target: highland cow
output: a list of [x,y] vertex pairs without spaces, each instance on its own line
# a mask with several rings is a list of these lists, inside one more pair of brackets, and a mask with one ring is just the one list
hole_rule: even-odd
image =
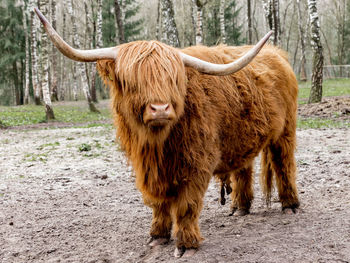
[[268,200],[271,193],[273,175],[275,178],[282,209],[295,210],[299,205],[296,184],[296,166],[294,156],[296,140],[297,81],[284,52],[273,46],[262,47],[272,33],[267,34],[256,46],[231,47],[222,45],[215,47],[195,46],[180,50],[156,41],[137,41],[110,48],[91,50],[76,50],[62,40],[38,10],[35,9],[53,42],[62,53],[73,60],[86,62],[97,61],[98,72],[110,89],[113,113],[119,141],[134,169],[136,176],[136,185],[143,195],[144,203],[153,209],[153,217],[150,233],[152,239],[150,246],[160,245],[170,239],[171,231],[176,239],[175,257],[199,247],[201,236],[198,222],[203,203],[203,198],[213,175],[229,178],[228,185],[232,185],[233,208],[245,213],[249,212],[253,195],[252,183],[253,179],[253,160],[262,151],[262,165],[263,189]]

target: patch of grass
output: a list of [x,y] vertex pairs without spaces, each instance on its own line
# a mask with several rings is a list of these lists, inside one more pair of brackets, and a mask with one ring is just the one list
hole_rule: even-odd
[[90,151],[91,149],[91,145],[87,144],[88,143],[85,143],[81,144],[78,148],[80,152],[86,151]]
[[[89,111],[88,106],[81,102],[71,103],[54,103],[53,106],[54,114],[55,112],[56,121],[66,123],[84,123],[111,119],[111,115],[106,103],[96,105],[102,114],[94,113]],[[15,126],[35,124],[45,122],[45,111],[43,106],[29,105],[24,105],[20,106],[12,106],[8,107],[0,106],[0,122],[4,126]]]
[[[328,79],[330,80],[325,80],[323,83],[323,95],[324,97],[337,96],[350,95],[350,79]],[[308,82],[300,82],[299,85],[299,100],[301,99],[300,103],[305,103],[305,99],[309,98],[311,86],[311,81],[306,81]]]
[[43,148],[50,147],[53,149],[55,149],[57,145],[58,147],[60,144],[60,143],[56,141],[56,142],[51,143],[43,144],[37,147],[38,150],[42,150]]
[[91,158],[95,158],[101,156],[101,154],[97,153],[87,153],[82,155],[85,157]]
[[37,154],[31,153],[26,153],[24,157],[24,161],[35,162],[35,161],[39,161],[46,162],[48,158],[48,153],[41,153]]
[[10,142],[10,140],[9,139],[5,139],[0,142],[3,144],[9,144]]
[[311,129],[330,128],[350,128],[350,122],[338,121],[333,120],[329,119],[311,118],[299,118],[297,123],[297,127],[301,129]]

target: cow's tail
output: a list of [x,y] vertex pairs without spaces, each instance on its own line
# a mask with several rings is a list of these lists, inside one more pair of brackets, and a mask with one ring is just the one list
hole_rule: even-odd
[[271,153],[269,147],[267,147],[262,151],[261,162],[261,173],[260,180],[264,196],[265,196],[266,203],[269,208],[271,205],[271,200],[273,188],[273,178],[274,174],[272,166],[272,162],[271,157],[272,159]]

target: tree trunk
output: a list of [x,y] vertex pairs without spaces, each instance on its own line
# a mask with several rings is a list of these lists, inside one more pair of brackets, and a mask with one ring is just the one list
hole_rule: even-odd
[[[52,48],[51,54],[52,54],[51,59],[52,63],[51,64],[51,95],[52,101],[58,101],[58,95],[57,76],[57,49],[51,43],[50,45]],[[51,17],[52,25],[55,29],[56,27],[56,0],[51,0]]]
[[[87,79],[86,77],[84,63],[78,62],[77,65],[79,72],[80,77],[81,79],[81,83],[85,97],[86,97],[89,107],[90,111],[99,113],[99,112],[94,103],[92,100],[88,85]],[[80,48],[80,41],[79,36],[77,30],[76,22],[73,10],[73,0],[69,0],[69,13],[71,17],[72,29],[73,31],[74,45],[76,48]]]
[[[96,72],[96,63],[88,63],[90,64],[85,64],[86,68],[86,76],[88,80],[89,86],[90,86],[91,98],[94,103],[98,103],[97,98],[95,81],[96,77],[95,78]],[[88,49],[93,49],[97,47],[93,45],[93,40],[91,26],[90,26],[92,19],[90,19],[90,15],[87,0],[84,0],[85,15],[85,19],[86,29],[85,34],[86,34],[85,38],[87,42],[85,48]],[[93,23],[92,26],[94,28]],[[91,75],[91,80],[90,78]]]
[[251,6],[251,0],[247,0],[247,12],[248,28],[248,44],[251,45],[253,44],[252,39],[252,23]]
[[274,39],[274,45],[279,46],[281,42],[280,36],[281,34],[281,29],[279,11],[279,0],[272,0],[272,7],[273,21]]
[[14,76],[14,80],[13,78],[14,83],[15,99],[15,105],[20,105],[20,88],[18,78],[18,72],[17,63],[18,62],[14,61],[12,63],[12,68]]
[[225,22],[225,4],[225,0],[220,0],[219,13],[220,30],[221,42],[221,43],[225,44],[226,42]]
[[116,22],[118,29],[119,40],[119,44],[121,44],[125,43],[125,38],[123,22],[125,22],[122,19],[122,12],[120,7],[119,2],[118,0],[115,0],[114,3],[115,16]]
[[[97,18],[96,25],[97,23],[96,32],[96,46],[97,48],[101,48],[103,47],[102,34],[102,0],[98,0],[97,3],[98,4],[97,9]],[[97,103],[98,102],[96,90],[96,75],[97,77],[96,63],[94,63],[92,69],[92,71],[91,94],[93,102]]]
[[305,64],[306,64],[305,42],[305,35],[302,23],[302,16],[301,11],[300,0],[297,0],[298,18],[298,23],[299,35],[301,46],[301,55],[300,64],[299,77],[301,81],[305,81],[307,80]]
[[[67,66],[66,59],[67,58],[63,57],[62,58],[61,64],[62,62],[61,71],[61,83],[59,91],[59,98],[61,101],[65,99],[66,93],[66,89],[67,85],[66,83],[67,79],[66,74],[66,68]],[[63,39],[66,39],[66,8],[67,4],[66,0],[63,0],[62,11],[62,33]]]
[[314,52],[313,57],[312,81],[311,89],[308,103],[314,103],[322,101],[322,94],[323,72],[323,64],[324,60],[323,55],[323,49],[320,37],[320,28],[318,15],[317,8],[317,0],[308,0],[308,8],[310,20],[311,36],[311,45]]
[[30,12],[30,7],[29,3],[25,3],[23,0],[23,8],[24,12],[23,17],[23,24],[25,32],[25,71],[24,90],[24,104],[28,104],[29,102],[29,98],[30,76],[29,72],[30,68],[29,69],[30,53],[29,54],[30,45],[28,31],[28,27],[27,23],[28,15]]
[[156,38],[157,40],[161,40],[161,32],[160,28],[161,18],[160,1],[162,0],[158,0],[157,7],[157,14],[156,29]]
[[[38,26],[38,20],[34,14],[34,12],[33,8],[31,8],[31,42],[32,52],[31,56],[32,64],[32,81],[34,93],[34,101],[36,105],[41,105],[40,94],[40,88],[38,76],[38,64],[37,57],[38,59],[37,49],[37,38],[36,33],[39,27]],[[34,0],[30,0],[31,6],[31,7],[37,6],[36,5],[36,1]]]
[[204,3],[200,1],[202,0],[195,0],[197,8],[196,26],[196,44],[199,45],[203,44],[203,8],[207,1]]
[[101,48],[103,47],[102,34],[102,0],[97,0],[98,7],[97,8],[97,20],[96,39],[96,46],[97,48]]
[[173,3],[171,0],[161,0],[161,4],[162,26],[162,36],[161,41],[175,47],[180,47],[179,36],[178,38],[178,33],[175,21]]
[[[55,119],[54,113],[52,107],[49,88],[49,43],[48,36],[42,27],[41,46],[41,59],[43,71],[42,80],[41,82],[42,84],[43,99],[45,106],[46,116],[46,120],[48,121],[54,119]],[[41,0],[40,3],[40,8],[43,13],[47,15],[49,12],[49,1],[47,0]]]
[[273,42],[274,45],[279,45],[280,43],[280,35],[281,31],[280,27],[279,8],[279,0],[264,0],[263,2],[263,6],[267,23],[269,29],[274,31],[274,33],[271,38]]

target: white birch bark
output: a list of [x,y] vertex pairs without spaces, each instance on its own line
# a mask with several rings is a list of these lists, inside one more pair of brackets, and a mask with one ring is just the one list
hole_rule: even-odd
[[161,32],[160,28],[161,20],[161,16],[160,1],[162,0],[158,0],[157,7],[157,14],[156,29],[156,36],[157,40],[161,40]]
[[205,4],[200,1],[202,0],[195,0],[196,5],[197,9],[196,22],[196,44],[198,45],[202,45],[203,43],[203,8]]
[[[73,84],[73,91],[72,89],[73,96],[73,100],[77,101],[78,99],[78,93],[77,74],[77,69],[76,62],[72,62],[72,66]],[[72,41],[75,47],[76,47],[75,40],[74,31],[77,32],[76,25],[72,21],[73,19],[75,22],[75,18],[73,18],[73,5],[71,0],[67,0],[66,5],[67,3],[67,9],[68,13],[71,18],[71,21],[73,29],[72,36]]]
[[97,48],[101,48],[103,47],[102,34],[102,4],[103,4],[102,0],[97,0],[97,6],[98,4],[97,11],[97,23],[96,21],[97,26],[96,31],[96,46]]
[[162,36],[161,41],[175,47],[179,47],[180,45],[177,28],[176,25],[175,21],[174,12],[173,2],[170,0],[161,0],[161,4],[162,26]]
[[197,8],[195,2],[195,0],[192,0],[191,7],[191,19],[193,31],[193,37],[191,45],[196,45],[196,18]]
[[308,0],[308,8],[310,21],[311,37],[311,45],[314,52],[313,57],[312,81],[310,94],[308,103],[312,103],[319,102],[322,100],[322,94],[323,72],[323,49],[320,36],[320,27],[318,14],[317,7],[317,0]]
[[[66,71],[67,64],[66,62],[66,58],[64,57],[62,57],[61,63],[62,61],[61,72],[61,85],[59,91],[59,98],[60,100],[64,100],[66,95],[67,80]],[[62,33],[63,39],[66,39],[66,11],[67,1],[65,0],[62,1],[63,4],[61,8],[62,8]]]
[[[90,111],[95,112],[99,112],[96,108],[92,100],[85,71],[85,67],[84,63],[78,62],[77,67],[79,71],[79,76],[81,80],[81,83],[83,91],[88,103]],[[76,48],[80,48],[80,43],[79,34],[78,36],[76,21],[74,13],[72,0],[68,0],[70,6],[69,10],[72,12],[70,14],[71,18],[72,28],[73,32],[74,44]]]
[[32,51],[31,55],[32,63],[32,80],[34,95],[34,101],[36,105],[40,105],[41,104],[40,97],[40,88],[38,76],[38,59],[37,61],[38,56],[37,49],[37,36],[36,34],[38,30],[39,26],[39,22],[37,18],[34,13],[33,9],[36,4],[36,0],[30,0],[30,6],[31,14],[30,12],[31,28],[31,45]]
[[[51,52],[51,60],[50,58],[51,64],[51,97],[53,101],[58,100],[58,96],[57,71],[57,49],[52,44],[50,40]],[[56,27],[56,0],[51,0],[51,17],[52,25],[55,29]]]
[[[49,40],[47,35],[44,31],[44,29],[42,26],[41,47],[41,56],[42,70],[43,68],[42,74],[43,72],[41,81],[42,85],[43,99],[45,106],[46,115],[46,119],[49,120],[55,119],[53,111],[52,106],[49,88]],[[49,1],[47,0],[41,0],[40,3],[40,8],[42,12],[44,15],[49,13]]]
[[30,45],[28,31],[27,19],[28,19],[30,11],[30,7],[29,3],[25,3],[23,0],[23,8],[24,12],[23,17],[23,24],[25,31],[25,70],[24,89],[24,104],[28,104],[29,102],[29,91],[30,81],[29,77],[30,77],[29,71],[29,67],[30,53],[29,54]]
[[225,16],[224,18],[225,10],[225,0],[220,0],[219,13],[220,32],[221,38],[221,43],[225,44],[226,42],[225,22]]

